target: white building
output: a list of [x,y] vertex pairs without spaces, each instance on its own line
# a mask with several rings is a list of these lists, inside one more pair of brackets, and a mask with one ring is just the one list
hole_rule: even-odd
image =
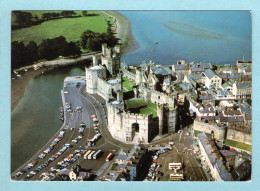
[[216,89],[220,88],[222,83],[222,79],[214,72],[210,69],[206,70],[203,74],[205,78],[205,86],[209,89]]
[[252,90],[252,83],[250,82],[235,82],[233,85],[233,91],[232,91],[236,99],[247,98],[251,98]]

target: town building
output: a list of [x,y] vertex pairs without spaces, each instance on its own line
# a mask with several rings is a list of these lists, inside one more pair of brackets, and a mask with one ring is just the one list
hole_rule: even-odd
[[251,98],[252,90],[252,83],[250,82],[238,82],[236,81],[233,85],[233,89],[232,91],[236,99]]
[[216,89],[220,88],[222,83],[222,79],[214,72],[210,69],[207,69],[203,74],[205,78],[205,86],[209,89]]
[[202,133],[198,135],[198,143],[200,148],[201,154],[202,163],[206,165],[207,167],[208,172],[211,174],[212,178],[216,181],[231,181],[231,173],[229,173],[218,150],[214,143],[211,139],[211,135],[207,135],[204,133]]

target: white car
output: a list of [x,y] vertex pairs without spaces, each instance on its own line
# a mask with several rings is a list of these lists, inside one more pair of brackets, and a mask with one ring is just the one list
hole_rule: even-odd
[[70,93],[68,91],[64,91],[65,95],[66,94]]

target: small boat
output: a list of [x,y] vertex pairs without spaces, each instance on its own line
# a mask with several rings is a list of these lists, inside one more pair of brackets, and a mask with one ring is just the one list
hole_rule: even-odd
[[155,44],[159,44],[157,41]]
[[60,112],[59,117],[61,121],[64,121],[64,111],[62,107],[60,107],[59,111],[60,109]]
[[151,52],[155,52],[155,50],[153,49],[151,49]]

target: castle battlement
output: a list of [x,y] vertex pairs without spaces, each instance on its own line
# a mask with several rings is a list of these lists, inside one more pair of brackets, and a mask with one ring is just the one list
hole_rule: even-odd
[[124,113],[126,117],[134,117],[138,118],[147,119],[147,120],[153,118],[153,114],[152,113],[148,115],[144,114],[142,114],[138,113],[140,114],[136,113],[124,112],[123,115]]

